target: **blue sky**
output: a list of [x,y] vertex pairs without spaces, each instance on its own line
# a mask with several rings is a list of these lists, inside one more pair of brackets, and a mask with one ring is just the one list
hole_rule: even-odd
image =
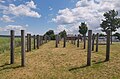
[[[99,25],[101,21],[100,20],[104,18],[102,16],[104,12],[105,12],[112,9],[116,9],[116,10],[120,11],[119,6],[120,8],[120,4],[118,4],[119,0],[80,0],[0,0],[0,34],[8,34],[9,30],[13,29],[16,30],[17,33],[19,33],[21,29],[25,29],[26,31],[26,33],[39,34],[43,34],[48,30],[52,29],[55,30],[55,33],[59,33],[61,31],[65,29],[68,33],[78,33],[78,27],[80,23],[84,21],[87,22],[89,29],[92,29],[94,33],[95,32],[100,32],[100,30]],[[108,6],[109,5],[111,6]],[[119,33],[119,30],[118,31]]]

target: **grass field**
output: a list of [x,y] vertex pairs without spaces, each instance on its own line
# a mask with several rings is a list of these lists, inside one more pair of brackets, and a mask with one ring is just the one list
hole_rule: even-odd
[[15,50],[15,64],[11,65],[9,65],[9,59],[10,59],[9,55],[9,51],[4,52],[6,53],[1,53],[0,56],[0,79],[120,79],[120,43],[115,43],[112,45],[111,46],[111,54],[110,61],[108,62],[104,62],[105,58],[105,49],[106,51],[105,45],[100,45],[99,47],[99,51],[98,53],[94,52],[92,52],[92,66],[88,67],[84,66],[86,65],[86,61],[87,51],[82,48],[83,46],[81,42],[80,44],[80,48],[77,48],[76,46],[69,43],[67,43],[67,47],[65,48],[62,47],[62,42],[60,43],[59,48],[55,48],[54,40],[41,46],[40,49],[36,50],[34,50],[31,52],[27,52],[26,55],[26,67],[20,67],[20,47],[17,47]]

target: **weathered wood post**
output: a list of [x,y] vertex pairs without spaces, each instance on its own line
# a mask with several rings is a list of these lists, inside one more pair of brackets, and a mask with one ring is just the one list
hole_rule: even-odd
[[56,35],[56,46],[55,46],[57,49],[58,45],[58,35]]
[[80,35],[78,33],[77,43],[77,47],[79,47],[79,43]]
[[63,48],[66,47],[66,35],[64,35],[63,44]]
[[45,34],[44,39],[45,39],[45,43],[47,43],[47,36]]
[[91,64],[91,44],[92,34],[92,30],[89,30],[88,33],[88,43],[87,56],[87,66],[90,66]]
[[96,38],[96,52],[98,52],[98,43],[99,39],[98,41],[99,37],[99,33],[97,33]]
[[29,52],[29,34],[27,34],[27,52]]
[[34,49],[36,49],[36,36],[34,34],[33,38],[34,42]]
[[21,66],[24,67],[25,65],[25,31],[23,30],[21,30]]
[[37,49],[39,49],[39,35],[37,35]]
[[39,46],[43,45],[42,44],[42,37],[40,35],[39,40]]
[[82,35],[84,36],[84,50],[86,47],[86,34]]
[[71,35],[70,40],[71,38],[71,44],[73,44],[72,37]]
[[60,42],[60,35],[58,35],[58,45]]
[[109,61],[110,57],[110,32],[112,31],[108,30],[107,32],[107,36],[106,45],[106,57],[105,61]]
[[12,30],[10,31],[11,37],[11,39],[10,48],[11,46],[10,53],[11,51],[10,56],[10,64],[14,64],[14,47],[15,49],[14,45],[15,41],[14,42],[15,37],[14,30]]
[[74,45],[76,45],[76,34],[74,37]]
[[29,34],[29,51],[31,51],[31,34]]
[[92,51],[94,51],[94,46],[95,34],[93,34],[92,39]]

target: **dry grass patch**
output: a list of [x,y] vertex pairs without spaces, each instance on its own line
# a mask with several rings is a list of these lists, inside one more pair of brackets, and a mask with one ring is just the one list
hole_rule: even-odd
[[[108,62],[103,62],[105,58],[105,45],[100,45],[99,48],[99,52],[97,53],[93,52],[92,55],[92,66],[88,67],[84,66],[86,65],[86,59],[87,54],[86,50],[83,50],[82,46],[84,45],[81,42],[80,44],[80,48],[77,48],[76,46],[69,43],[68,42],[66,48],[63,48],[63,45],[61,41],[58,48],[55,48],[55,42],[53,41],[50,42],[41,46],[40,49],[36,50],[34,50],[31,52],[27,52],[26,55],[26,67],[20,67],[20,52],[18,53],[17,51],[15,54],[15,64],[11,65],[9,65],[9,52],[3,53],[5,54],[0,54],[0,78],[3,79],[43,79],[116,79],[120,78],[119,73],[120,75],[120,56],[119,50],[120,52],[120,43],[114,43],[111,47],[111,60]],[[15,50],[18,51],[19,48]]]

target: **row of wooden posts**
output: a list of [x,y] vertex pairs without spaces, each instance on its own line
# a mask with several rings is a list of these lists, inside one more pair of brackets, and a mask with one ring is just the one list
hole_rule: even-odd
[[[87,46],[88,44],[87,49],[87,66],[90,66],[91,64],[91,52],[94,51],[94,46],[95,42],[94,44],[95,40],[96,37],[96,50],[95,51],[98,52],[98,48],[99,42],[98,44],[99,40],[99,33],[95,34],[97,35],[93,34],[92,35],[92,30],[89,30],[88,33],[88,42]],[[110,55],[110,30],[108,30],[107,34],[106,47],[106,57],[105,61],[109,61]],[[56,35],[56,42],[55,47],[59,47],[58,46],[60,40],[60,36],[58,35]],[[63,48],[66,47],[66,43],[68,40],[67,41],[67,36],[64,36],[63,41]],[[71,43],[75,45],[76,45],[76,37],[75,39],[76,35],[75,34],[75,37],[71,37]],[[78,44],[80,44],[79,39],[80,41],[80,35],[78,35],[77,38],[77,47],[81,46]],[[86,35],[84,38],[84,44],[83,48],[86,49]]]
[[[32,41],[31,43],[32,40],[31,39],[33,36],[33,41],[34,45],[33,43],[33,49],[34,49],[37,49],[35,48],[39,49],[39,47],[43,44],[48,42],[49,40],[50,42],[50,37],[49,37],[45,35],[44,37],[39,35],[36,36],[36,35],[31,36],[31,34],[27,34],[27,52],[30,52],[32,49],[31,50],[32,46]],[[25,58],[26,46],[26,42],[25,31],[23,30],[21,30],[21,37],[20,35],[21,39],[21,46],[20,44],[21,48],[21,66],[25,66]],[[10,32],[11,43],[10,41],[10,64],[14,64],[14,59],[15,45],[14,46],[15,42],[15,32],[16,31],[12,30]]]

